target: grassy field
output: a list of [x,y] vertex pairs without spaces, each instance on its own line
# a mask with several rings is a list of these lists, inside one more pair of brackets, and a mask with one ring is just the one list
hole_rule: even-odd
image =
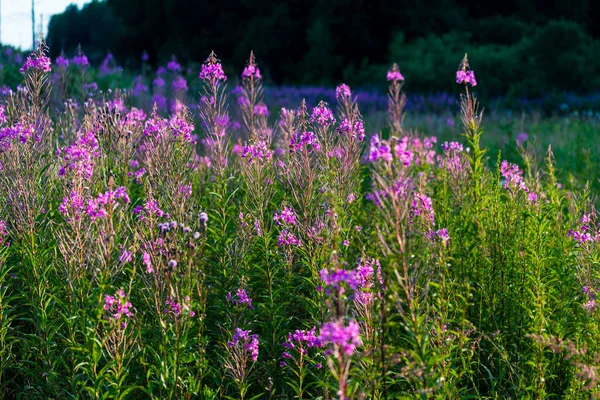
[[92,69],[83,55],[51,62],[41,48],[23,61],[20,89],[5,93],[0,108],[0,321],[0,398],[310,399],[589,398],[600,394],[597,345],[600,340],[600,319],[595,299],[600,288],[597,204],[598,119],[593,116],[540,117],[533,113],[518,115],[493,109],[480,114],[473,91],[477,84],[465,58],[456,74],[460,112],[405,113],[404,79],[396,65],[387,74],[389,94],[382,110],[361,113],[351,89],[343,84],[336,89],[336,104],[307,104],[300,98],[286,110],[264,102],[261,74],[252,54],[234,92],[214,53],[187,82],[175,60],[151,79],[136,79],[133,90],[97,90],[93,76],[111,81],[113,72]]

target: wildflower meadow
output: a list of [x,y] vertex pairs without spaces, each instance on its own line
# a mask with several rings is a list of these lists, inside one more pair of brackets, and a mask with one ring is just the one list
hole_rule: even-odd
[[550,147],[547,135],[521,132],[503,145],[486,131],[502,129],[502,122],[478,102],[477,61],[456,55],[457,71],[448,70],[448,80],[456,83],[456,96],[443,100],[459,106],[441,119],[424,118],[419,130],[406,107],[411,95],[403,90],[402,64],[392,64],[387,74],[388,92],[371,103],[382,107],[362,115],[358,98],[348,85],[340,83],[331,102],[297,99],[282,109],[268,103],[258,59],[251,52],[245,67],[233,77],[213,52],[196,70],[186,72],[175,58],[155,72],[145,68],[127,87],[97,88],[119,72],[109,56],[99,68],[92,67],[83,51],[50,61],[43,43],[20,63],[20,87],[2,92],[0,107],[0,397],[10,399],[455,399],[594,398],[600,395],[600,315],[595,298],[600,291],[600,239],[594,138],[599,123],[592,119],[564,119],[555,131],[572,136]]

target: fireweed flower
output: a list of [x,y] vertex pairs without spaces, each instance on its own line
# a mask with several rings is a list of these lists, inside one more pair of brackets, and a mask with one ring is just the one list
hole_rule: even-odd
[[391,68],[387,73],[387,81],[396,82],[404,82],[404,78],[402,74],[400,73],[400,69],[396,63],[394,63]]
[[517,135],[516,140],[517,145],[520,146],[526,141],[528,140],[529,136],[527,133],[523,132]]
[[192,133],[195,128],[193,124],[187,121],[187,120],[176,115],[173,115],[169,121],[169,127],[172,132],[174,137],[179,138],[188,143],[196,143],[192,136]]
[[55,59],[55,63],[59,68],[64,69],[68,68],[68,67],[70,63],[68,58],[64,57],[64,55],[60,55]]
[[119,259],[120,262],[124,263],[128,263],[132,261],[133,257],[132,258],[132,253],[126,250],[121,254],[121,255]]
[[338,348],[344,355],[349,356],[353,354],[357,347],[362,346],[362,341],[360,337],[360,329],[358,323],[351,321],[346,325],[341,321],[327,323],[322,326],[317,340],[320,346],[325,346],[332,345]]
[[572,237],[578,244],[582,244],[588,242],[596,242],[600,240],[600,233],[594,234],[590,229],[593,224],[591,224],[592,219],[590,214],[583,214],[583,215],[580,221],[580,225],[578,230],[569,230],[567,234],[568,237]]
[[252,300],[247,294],[245,289],[241,288],[238,288],[236,293],[232,296],[231,292],[228,292],[227,296],[227,301],[233,304],[238,305],[246,305],[249,309],[253,309]]
[[59,176],[64,176],[68,173],[76,177],[89,181],[92,177],[95,164],[95,159],[99,158],[101,154],[100,147],[97,138],[93,132],[84,132],[79,134],[74,144],[63,149],[59,149],[56,154],[62,158],[63,163],[59,170]]
[[164,314],[170,315],[177,318],[184,315],[188,315],[190,317],[195,317],[195,312],[190,309],[190,297],[186,296],[183,302],[176,301],[177,299],[169,297],[166,298],[165,303]]
[[[286,349],[282,354],[282,358],[287,359],[294,360],[297,358],[290,353],[296,352],[299,357],[304,357],[309,355],[309,349],[312,348],[319,347],[319,343],[316,336],[316,327],[314,327],[310,330],[297,330],[294,332],[289,332],[287,340],[281,344]],[[283,366],[287,365],[284,360],[280,365]]]
[[523,172],[516,164],[509,163],[505,160],[501,162],[500,171],[503,178],[505,178],[504,188],[508,190],[514,189],[515,190],[521,190],[525,192],[529,191],[524,181],[522,176]]
[[272,156],[272,152],[268,148],[266,142],[260,141],[255,144],[250,144],[252,145],[245,144],[242,150],[241,157],[247,159],[250,164],[257,162],[261,165],[263,165],[270,160]]
[[257,361],[259,353],[259,343],[258,334],[250,335],[251,331],[249,330],[243,330],[239,328],[236,328],[232,340],[226,344],[230,347],[235,347],[241,344],[243,351],[250,355],[253,362]]
[[216,57],[215,53],[211,52],[210,56],[202,66],[201,71],[199,77],[204,80],[210,82],[214,84],[219,81],[226,81],[227,78],[223,71],[222,65]]
[[278,238],[278,246],[282,247],[287,246],[296,246],[301,247],[302,245],[300,240],[292,233],[287,230],[283,229],[285,230],[282,230]]
[[277,225],[281,225],[282,223],[286,225],[290,225],[291,226],[296,225],[297,221],[297,217],[296,213],[294,209],[286,206],[285,205],[283,209],[280,213],[275,212],[273,220],[275,221]]
[[325,287],[325,291],[328,292],[332,290],[336,291],[343,288],[347,286],[351,289],[355,290],[359,284],[357,277],[356,271],[348,270],[337,268],[330,270],[324,267],[320,272],[320,278],[322,282]]
[[22,73],[24,73],[29,70],[37,70],[42,72],[46,72],[46,73],[51,71],[51,63],[50,58],[43,55],[38,56],[37,54],[32,54],[27,57],[26,61],[19,71]]
[[151,257],[149,253],[145,252],[144,252],[142,256],[142,260],[144,265],[146,268],[146,272],[150,274],[154,273],[154,269],[152,267]]
[[126,299],[126,295],[123,289],[120,289],[113,297],[105,293],[105,298],[104,309],[107,313],[111,319],[118,320],[124,319],[126,317],[130,318],[133,317],[133,308],[131,303]]
[[351,91],[350,87],[348,85],[341,83],[336,89],[336,99],[338,100],[342,100],[350,98],[352,94]]
[[589,286],[584,286],[583,291],[584,293],[587,297],[587,302],[583,303],[582,306],[583,309],[589,312],[591,312],[595,311],[597,307],[596,298],[596,290],[588,287]]
[[393,161],[393,156],[389,145],[387,141],[381,140],[377,134],[374,134],[371,138],[370,143],[370,147],[368,157],[369,162],[375,162],[379,160],[383,160],[389,162]]
[[318,106],[314,108],[311,114],[310,121],[316,123],[325,128],[331,125],[335,124],[336,121],[331,110],[327,106],[326,102],[321,102]]
[[168,62],[167,67],[168,70],[174,72],[178,72],[181,70],[181,66],[177,61],[173,60],[172,60]]
[[73,58],[72,62],[74,63],[72,64],[82,67],[86,67],[90,65],[86,55],[82,53]]
[[415,218],[419,217],[426,223],[434,224],[434,211],[432,202],[431,198],[425,195],[420,193],[416,193],[412,201],[410,211],[411,223],[415,222]]
[[355,138],[360,142],[364,141],[365,134],[365,130],[363,122],[359,119],[354,122],[354,125],[348,118],[344,118],[341,122],[337,130],[339,134]]
[[305,149],[310,152],[319,151],[321,148],[316,135],[310,131],[305,132],[296,132],[292,137],[289,146],[290,154]]
[[6,245],[4,246],[8,246],[11,244],[7,241],[6,240],[8,236],[8,232],[7,225],[5,220],[0,220],[0,243]]
[[433,242],[437,241],[441,242],[444,246],[447,246],[449,241],[449,236],[447,228],[446,228],[441,229],[436,231],[434,230],[433,229],[427,232],[425,236],[431,241]]
[[245,79],[253,78],[258,79],[262,79],[262,77],[259,69],[258,66],[254,65],[255,64],[251,64],[247,66],[243,70],[242,74],[242,78]]
[[270,113],[269,112],[267,106],[264,104],[256,104],[254,108],[254,114],[258,116],[263,116],[268,117]]
[[172,84],[173,90],[177,92],[187,92],[188,88],[186,80],[182,76],[178,76],[173,80]]
[[477,85],[477,82],[474,73],[470,68],[468,62],[467,54],[466,53],[456,73],[456,82],[459,84],[469,85],[473,87]]

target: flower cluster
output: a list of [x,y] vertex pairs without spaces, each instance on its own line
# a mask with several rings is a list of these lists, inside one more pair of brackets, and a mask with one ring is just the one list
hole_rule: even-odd
[[425,195],[426,194],[416,193],[413,198],[410,211],[411,222],[414,222],[417,217],[421,218],[425,223],[434,224],[434,211],[432,202],[431,198]]
[[254,334],[250,335],[251,330],[243,330],[239,328],[236,328],[232,340],[228,342],[228,347],[235,347],[242,343],[243,350],[249,354],[253,362],[257,361],[259,353],[259,342],[258,335]]
[[587,286],[584,286],[583,291],[584,293],[587,297],[587,302],[585,302],[582,306],[583,309],[589,312],[593,312],[597,307],[596,300],[595,302],[596,296],[596,290]]
[[359,119],[352,123],[348,118],[344,118],[341,122],[337,130],[339,134],[355,138],[360,142],[364,141],[365,135],[365,130],[364,126],[363,121]]
[[323,127],[327,127],[331,125],[335,124],[336,121],[331,110],[327,106],[325,102],[321,102],[317,107],[313,108],[310,119],[311,122],[315,123],[315,122],[319,125]]
[[90,64],[86,55],[84,54],[79,54],[73,58],[73,64],[82,67],[86,67],[90,65]]
[[433,229],[426,233],[426,237],[433,242],[437,240],[441,242],[444,246],[447,246],[449,241],[449,236],[447,228],[442,228],[444,229],[434,230]]
[[187,81],[182,76],[178,76],[173,80],[172,84],[173,90],[177,92],[187,92],[188,90]]
[[258,66],[254,65],[255,64],[251,64],[247,66],[243,70],[242,74],[242,78],[245,79],[253,78],[258,79],[262,79],[262,77],[259,69]]
[[171,315],[175,317],[178,317],[182,315],[189,315],[189,317],[194,317],[195,313],[190,307],[189,302],[190,304],[190,297],[186,296],[183,302],[179,302],[174,298],[167,297],[165,301],[165,307],[163,311],[166,314]]
[[19,72],[24,73],[29,70],[35,70],[43,72],[51,72],[51,62],[50,58],[42,55],[38,57],[37,55],[33,54],[28,56],[23,66],[21,68]]
[[233,304],[240,305],[246,305],[249,309],[253,309],[252,300],[247,294],[245,289],[241,288],[238,288],[236,293],[232,296],[231,292],[228,292],[227,297],[227,301]]
[[120,187],[114,190],[109,190],[95,198],[91,197],[86,199],[80,194],[74,191],[70,192],[69,196],[65,197],[59,207],[61,214],[66,217],[68,222],[81,220],[84,214],[88,216],[92,222],[98,219],[105,218],[108,214],[106,209],[107,205],[113,207],[117,204],[117,200],[127,204],[130,200],[126,192],[125,187]]
[[[308,351],[310,348],[319,347],[319,343],[316,336],[316,326],[309,330],[297,330],[294,332],[289,332],[287,339],[282,345],[286,350],[282,354],[282,358],[293,360],[294,356],[290,353],[295,349],[300,356],[308,356]],[[282,366],[286,365],[285,361],[281,361]]]
[[316,135],[310,131],[304,132],[296,132],[292,137],[290,141],[289,147],[290,153],[301,151],[304,147],[308,152],[316,151],[320,151],[321,147],[318,140]]
[[395,83],[398,82],[404,82],[404,78],[400,71],[398,66],[395,62],[387,73],[387,80]]
[[375,279],[377,278],[377,282],[380,288],[383,288],[383,278],[381,270],[381,266],[379,260],[372,258],[370,259],[362,259],[359,263],[355,271],[356,281],[357,282],[356,287],[357,290],[355,294],[354,301],[363,306],[368,306],[374,302],[374,296],[373,289],[376,283]]
[[352,93],[350,87],[346,84],[340,84],[340,85],[336,87],[335,95],[337,100],[340,101],[345,100],[351,97]]
[[325,291],[337,290],[341,289],[343,293],[343,291],[346,286],[354,290],[356,289],[359,284],[359,279],[358,279],[356,271],[337,268],[330,270],[324,267],[320,272],[320,278],[323,283],[325,287]]
[[293,233],[288,231],[288,230],[283,229],[278,237],[278,246],[282,247],[287,246],[298,246],[298,247],[302,246],[301,242]]
[[521,190],[525,192],[530,191],[526,185],[522,176],[523,172],[516,164],[509,163],[505,160],[501,164],[500,171],[503,178],[505,178],[504,188],[508,190],[512,189],[517,190]]
[[[269,111],[266,105],[262,103],[261,103],[254,105],[254,114],[258,116],[262,116],[267,117],[270,115]],[[245,97],[240,97],[240,99],[244,98],[245,100]]]
[[266,142],[262,141],[258,141],[257,143],[248,145],[248,144],[244,145],[241,157],[247,159],[250,164],[254,163],[255,161],[262,165],[269,161],[272,157],[272,152],[268,148]]
[[360,337],[360,328],[357,322],[351,321],[346,325],[340,321],[326,323],[322,326],[317,340],[318,346],[323,346],[332,345],[338,348],[341,352],[347,356],[349,356],[353,354],[357,347],[362,346],[362,341]]
[[456,82],[459,84],[471,85],[473,87],[477,85],[477,82],[473,71],[471,70],[467,71],[459,70],[456,73]]
[[600,238],[600,234],[591,232],[591,228],[590,226],[592,223],[591,214],[584,214],[580,221],[580,226],[578,230],[569,230],[566,236],[572,237],[576,242],[580,244],[588,242],[597,242]]
[[131,303],[126,299],[126,295],[123,289],[120,289],[113,297],[105,293],[105,298],[104,309],[109,315],[111,319],[117,320],[121,320],[122,318],[129,317],[129,318],[133,317],[133,308]]
[[34,135],[35,131],[35,127],[31,124],[27,124],[23,122],[19,122],[13,126],[0,129],[0,149],[6,150],[10,148],[12,143],[16,141],[25,144],[29,142],[33,139],[38,143],[41,139],[39,135]]
[[393,160],[393,156],[391,152],[391,149],[387,141],[383,140],[379,138],[378,134],[374,134],[371,138],[370,143],[370,147],[368,155],[368,160],[371,162],[375,162],[379,160],[390,162]]
[[99,158],[101,154],[100,147],[97,138],[93,132],[85,132],[79,134],[74,144],[63,149],[57,151],[58,155],[62,157],[63,163],[59,170],[59,176],[64,176],[68,171],[76,177],[80,177],[88,181],[91,179],[95,163],[94,159]]
[[213,52],[208,60],[202,65],[201,70],[199,77],[204,80],[210,82],[214,84],[219,81],[226,81],[227,77],[224,73],[221,63],[217,59]]
[[286,225],[292,225],[290,226],[296,225],[297,221],[297,217],[296,213],[294,209],[287,206],[284,206],[283,210],[278,213],[276,212],[274,213],[274,217],[273,219],[277,225],[281,225],[282,223]]

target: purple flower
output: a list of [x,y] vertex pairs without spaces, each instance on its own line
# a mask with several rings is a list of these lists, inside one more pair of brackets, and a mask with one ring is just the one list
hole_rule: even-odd
[[204,80],[210,82],[214,84],[219,81],[226,81],[227,78],[223,71],[222,65],[221,64],[216,57],[216,55],[212,52],[206,62],[202,66],[201,71],[199,77]]
[[132,261],[133,257],[132,258],[132,253],[126,250],[121,254],[120,258],[119,256],[119,261],[123,263],[128,263]]
[[390,81],[395,83],[398,82],[404,82],[404,78],[400,71],[398,66],[395,62],[387,73],[387,81]]
[[504,188],[508,190],[512,189],[517,190],[521,190],[525,192],[529,191],[523,179],[522,174],[523,173],[516,164],[510,163],[509,164],[505,159],[501,164],[500,170],[501,174],[505,179]]
[[178,76],[172,81],[173,90],[177,92],[187,92],[188,88],[186,80],[182,76]]
[[477,84],[476,77],[475,79],[474,73],[472,70],[466,71],[462,71],[460,70],[456,72],[456,82],[459,84],[463,84],[467,85],[476,86]]
[[246,144],[242,150],[242,158],[246,158],[250,164],[257,161],[262,165],[270,160],[272,156],[272,152],[268,148],[266,142],[260,141],[255,144],[250,145]]
[[251,330],[243,330],[237,327],[231,341],[227,343],[229,347],[234,347],[241,343],[245,352],[249,353],[253,362],[257,361],[259,353],[259,343],[258,334],[250,335]]
[[111,318],[115,320],[119,320],[124,317],[133,317],[133,311],[132,304],[126,300],[125,290],[121,289],[113,296],[105,294],[104,310],[108,312]]
[[375,162],[379,160],[383,160],[389,162],[393,161],[393,158],[390,147],[387,141],[381,140],[377,134],[374,134],[371,138],[368,159],[371,162]]
[[81,53],[83,54],[78,55],[73,58],[73,64],[82,67],[86,67],[90,65],[90,64],[85,54]]
[[[256,104],[254,108],[254,114],[258,116],[263,116],[267,117],[269,116],[269,112],[267,106],[264,104]],[[245,97],[240,97],[240,99],[245,99]]]
[[336,99],[339,101],[344,100],[350,98],[352,94],[349,86],[343,83],[336,87]]
[[32,54],[27,57],[26,61],[20,70],[21,73],[24,73],[29,70],[37,70],[43,72],[51,72],[51,63],[50,58],[42,55],[36,58],[36,54]]
[[277,225],[281,225],[281,223],[288,225],[292,225],[290,226],[296,225],[297,221],[297,217],[296,213],[294,209],[286,206],[284,206],[283,210],[279,213],[275,212],[273,220],[275,221]]
[[246,66],[243,71],[242,74],[242,78],[245,79],[253,78],[258,79],[262,79],[262,77],[259,69],[256,65],[252,64]]
[[339,134],[349,136],[354,138],[361,142],[364,140],[365,134],[365,130],[363,122],[359,119],[354,122],[354,125],[348,118],[344,118],[337,129]]
[[356,289],[359,283],[357,276],[355,271],[337,268],[330,270],[323,268],[320,272],[320,278],[324,285],[330,289],[336,290],[341,288],[345,285],[354,290]]
[[230,291],[227,295],[227,300],[233,304],[246,305],[249,309],[253,309],[252,300],[247,294],[245,289],[241,288],[238,288],[236,294],[232,295]]
[[60,56],[59,56],[55,59],[55,63],[59,68],[63,68],[64,69],[68,67],[70,63],[68,58],[67,58],[62,55]]
[[152,274],[150,273],[154,273],[152,266],[150,254],[146,252],[144,252],[142,256],[142,260],[146,268],[146,272]]
[[173,72],[177,72],[181,70],[181,65],[174,60],[168,62],[167,67],[168,70]]
[[523,132],[517,135],[516,140],[517,145],[520,146],[524,143],[523,142],[527,141],[529,137],[527,133]]
[[299,239],[292,233],[286,230],[282,230],[278,238],[278,244],[280,247],[287,246],[296,246],[301,247],[302,245]]
[[415,217],[420,217],[424,219],[424,222],[434,224],[434,211],[432,202],[431,198],[423,194],[416,193],[412,201],[411,206],[410,213],[411,219],[411,223],[414,222]]
[[348,356],[352,355],[357,347],[362,345],[362,341],[360,337],[360,329],[358,324],[354,321],[350,321],[348,325],[345,325],[340,321],[323,324],[318,339],[319,344],[323,346],[330,345],[338,346],[344,354]]
[[298,132],[293,135],[290,141],[289,147],[290,153],[293,153],[302,150],[303,148],[310,152],[315,151],[319,151],[321,147],[315,134],[310,131],[305,132]]
[[325,128],[329,126],[334,124],[336,120],[335,119],[331,110],[327,106],[325,102],[320,102],[318,106],[313,109],[310,119],[311,122],[315,122]]

